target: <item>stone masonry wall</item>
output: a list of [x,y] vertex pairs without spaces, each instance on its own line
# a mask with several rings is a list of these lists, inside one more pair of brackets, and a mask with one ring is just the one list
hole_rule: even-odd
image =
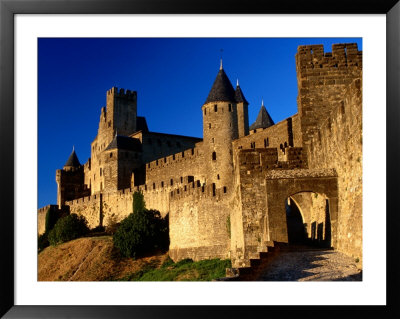
[[298,87],[298,111],[301,121],[303,143],[307,144],[318,129],[319,124],[328,116],[335,105],[343,100],[347,87],[351,84],[353,80],[361,77],[362,63],[362,52],[358,50],[357,44],[350,44],[336,44],[332,45],[332,52],[324,53],[323,45],[315,45],[299,46],[296,56],[296,64]]
[[168,188],[169,189],[174,189],[182,185],[183,179],[187,176],[193,176],[195,180],[199,180],[203,183],[205,182],[204,161],[204,157],[202,149],[202,143],[197,143],[195,148],[190,149],[168,156],[159,159],[146,164],[146,186],[147,190]]
[[223,188],[217,189],[214,184],[205,186],[201,186],[194,182],[187,184],[185,188],[175,189],[170,195],[170,213],[169,217],[170,225],[170,247],[169,254],[174,261],[189,258],[196,260],[215,258],[220,258],[225,259],[229,258],[230,244],[230,213],[232,209],[230,196]]
[[338,244],[337,249],[357,258],[362,261],[362,84],[361,79],[357,79],[347,88],[344,100],[333,109],[329,117],[320,125],[318,134],[311,139],[309,147],[309,168],[331,167],[335,168],[338,174],[339,196],[339,213]]
[[297,114],[293,116],[265,129],[261,129],[251,130],[250,134],[242,138],[233,141],[233,145],[234,149],[266,148],[270,147],[279,148],[279,156],[282,160],[285,155],[284,147],[302,147],[300,120]]

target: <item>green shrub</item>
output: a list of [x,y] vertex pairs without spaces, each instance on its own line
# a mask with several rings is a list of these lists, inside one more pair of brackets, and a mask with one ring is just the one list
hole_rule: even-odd
[[133,213],[140,212],[144,211],[146,209],[145,205],[144,196],[142,192],[141,191],[137,192],[135,191],[133,195]]
[[146,209],[131,214],[121,222],[119,227],[113,236],[114,246],[118,248],[123,256],[135,258],[155,251],[158,249],[164,250],[168,248],[169,244],[168,222],[167,218],[162,218],[159,212],[155,210],[146,210]]
[[48,235],[48,233],[46,232],[38,236],[38,251],[39,253],[45,248],[49,246]]
[[49,208],[46,213],[45,222],[45,232],[48,233],[49,233],[51,229],[53,229],[54,226],[59,218],[59,213],[56,211],[50,208]]
[[89,232],[89,228],[88,228],[86,219],[82,216],[79,216],[75,214],[71,214],[59,219],[52,230],[49,233],[48,238],[49,242],[52,246],[72,240],[83,236]]

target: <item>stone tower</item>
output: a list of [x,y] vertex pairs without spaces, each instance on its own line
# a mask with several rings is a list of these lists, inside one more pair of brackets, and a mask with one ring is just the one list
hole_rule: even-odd
[[233,163],[232,154],[232,140],[238,139],[238,117],[237,106],[235,98],[235,91],[222,66],[221,60],[221,66],[207,98],[202,108],[203,118],[203,132],[204,154],[207,167],[206,183],[209,184],[215,183],[216,188],[225,187],[229,189],[232,182]]
[[84,184],[84,174],[83,167],[80,163],[74,149],[73,149],[67,161],[62,169],[56,171],[57,193],[57,205],[61,208],[65,203],[65,201],[73,200],[82,196],[88,195],[88,191]]
[[248,110],[248,106],[249,104],[244,95],[239,85],[239,81],[237,79],[237,84],[235,92],[235,99],[237,103],[237,107],[238,127],[238,137],[240,138],[249,134],[249,129]]
[[91,188],[91,194],[101,191],[105,188],[106,181],[103,173],[105,161],[102,161],[102,153],[113,140],[116,134],[124,136],[128,136],[134,133],[137,128],[137,92],[128,90],[120,89],[114,87],[107,91],[106,98],[107,106],[102,108],[99,123],[98,133],[91,145],[91,160],[90,171],[86,172],[89,179],[84,182]]

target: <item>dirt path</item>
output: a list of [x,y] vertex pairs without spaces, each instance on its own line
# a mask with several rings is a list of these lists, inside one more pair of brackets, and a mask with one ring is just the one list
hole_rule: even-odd
[[354,259],[336,251],[330,250],[306,247],[307,246],[297,246],[282,250],[268,265],[263,271],[257,280],[264,281],[362,281],[362,272],[358,269]]

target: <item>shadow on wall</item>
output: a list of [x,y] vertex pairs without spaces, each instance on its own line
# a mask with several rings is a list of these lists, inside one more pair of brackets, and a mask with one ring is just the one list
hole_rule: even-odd
[[[329,200],[327,199],[316,201],[318,194],[310,192],[304,192],[302,199],[297,201],[290,197],[285,201],[286,217],[288,236],[288,240],[289,244],[305,244],[320,247],[331,247],[331,223],[329,207]],[[302,206],[297,202],[301,202]]]

